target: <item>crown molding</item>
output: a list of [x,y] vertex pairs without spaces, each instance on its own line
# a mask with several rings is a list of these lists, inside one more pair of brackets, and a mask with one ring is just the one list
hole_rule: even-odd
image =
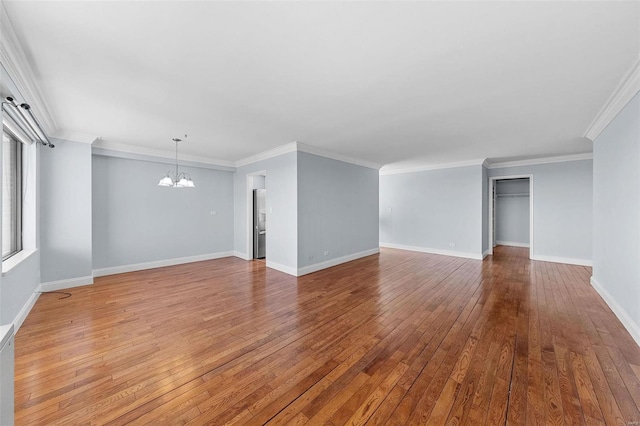
[[[104,142],[99,137],[93,145],[94,148],[148,157],[155,157],[165,159],[170,159],[175,160],[175,152],[145,148],[124,144],[108,142]],[[217,159],[199,156],[195,156],[186,154],[182,154],[178,157],[180,161],[185,161],[224,167],[235,170],[235,162]]]
[[294,141],[290,143],[262,152],[239,160],[234,163],[235,167],[242,167],[254,163],[261,161],[279,156],[288,153],[297,151],[298,147],[298,143]]
[[348,163],[360,166],[374,169],[379,170],[383,165],[342,155],[331,152],[298,142],[297,145],[297,151],[311,154],[331,159]]
[[536,158],[534,159],[521,160],[504,162],[490,162],[487,168],[492,169],[512,167],[536,165],[555,163],[574,161],[587,160],[593,159],[593,153],[583,153],[581,154],[576,154],[560,156]]
[[382,165],[375,163],[346,156],[294,141],[290,143],[274,148],[234,162],[236,167],[242,167],[247,165],[292,152],[302,152],[327,158],[352,164],[378,170],[382,167]]
[[583,136],[594,141],[599,135],[636,94],[640,91],[640,59],[639,57],[623,77],[618,85],[598,113],[585,132]]
[[10,94],[23,102],[27,102],[33,109],[45,132],[49,135],[57,131],[57,125],[41,91],[35,83],[36,80],[28,59],[17,37],[13,26],[7,12],[4,3],[0,2],[0,45],[0,62],[3,66],[19,92]]
[[460,162],[431,165],[426,165],[409,167],[405,168],[389,169],[384,169],[384,168],[380,170],[380,175],[391,175],[398,174],[419,172],[453,168],[464,167],[478,165],[484,165],[487,159],[475,159],[477,160],[472,160]]
[[[159,164],[175,165],[175,158],[170,158],[131,153],[113,150],[92,146],[91,149],[91,154],[97,156],[109,157],[123,159],[151,162]],[[213,164],[209,164],[200,162],[187,161],[180,159],[180,166],[187,168],[196,168],[214,170],[224,171],[232,173],[236,171],[236,167],[225,166]]]
[[56,139],[84,143],[92,144],[95,142],[100,141],[100,137],[98,136],[77,132],[74,132],[62,130],[63,131],[56,131],[51,137]]

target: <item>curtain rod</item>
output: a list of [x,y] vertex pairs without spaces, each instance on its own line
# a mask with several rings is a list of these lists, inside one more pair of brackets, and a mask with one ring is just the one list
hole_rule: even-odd
[[[29,104],[25,103],[17,104],[15,100],[12,96],[7,96],[2,103],[2,107],[21,128],[35,141],[50,148],[54,148],[55,146],[49,139],[43,129],[39,122],[33,113]],[[12,108],[4,107],[6,105]]]

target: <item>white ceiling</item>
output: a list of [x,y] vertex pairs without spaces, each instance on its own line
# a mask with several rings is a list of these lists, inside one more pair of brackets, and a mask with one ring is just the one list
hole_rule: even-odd
[[351,157],[386,165],[386,169],[457,162],[485,158],[521,158],[591,152],[591,142],[582,135],[640,53],[640,2],[137,2],[3,2],[59,130],[101,136],[104,145],[124,144],[142,149],[173,150],[172,138],[188,132],[188,142],[181,145],[182,154],[233,161],[295,141]]

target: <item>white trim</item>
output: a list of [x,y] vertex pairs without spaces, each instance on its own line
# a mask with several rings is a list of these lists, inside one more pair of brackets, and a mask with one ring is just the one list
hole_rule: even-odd
[[633,320],[623,307],[618,304],[613,296],[592,276],[590,282],[592,286],[610,308],[638,345],[640,346],[640,325],[634,322]]
[[96,269],[93,270],[93,276],[98,277],[115,274],[137,271],[163,267],[195,262],[215,259],[234,256],[234,252],[230,251],[222,252],[200,255],[155,261],[104,268]]
[[545,164],[564,162],[586,160],[593,159],[593,153],[584,153],[580,154],[576,154],[559,156],[530,159],[513,161],[489,163],[486,167],[489,169],[496,169],[501,168],[525,166]]
[[86,276],[70,279],[66,279],[54,281],[43,283],[41,283],[41,292],[54,291],[71,288],[78,287],[87,285],[91,285],[94,283],[93,276]]
[[516,247],[524,247],[529,248],[529,244],[527,243],[517,242],[507,241],[503,241],[497,240],[496,243],[498,245]]
[[[138,154],[121,151],[116,151],[105,148],[93,146],[92,149],[92,155],[93,155],[141,161],[153,162],[160,164],[175,165],[175,157],[173,158],[153,156],[144,154]],[[207,163],[188,161],[180,161],[180,166],[187,168],[197,168],[233,172],[237,171],[235,167]]]
[[14,335],[14,331],[15,329],[13,323],[10,324],[0,325],[0,348],[3,348],[6,342],[10,340]]
[[587,259],[581,259],[560,257],[552,256],[538,255],[529,256],[531,260],[547,262],[567,264],[583,266],[592,266],[592,261]]
[[57,126],[52,114],[39,87],[35,83],[36,80],[28,60],[15,32],[14,28],[3,3],[0,1],[0,6],[3,10],[0,11],[0,62],[4,67],[17,89],[21,93],[11,93],[18,102],[28,102],[42,125],[44,131],[48,135],[57,130]]
[[382,167],[382,165],[375,163],[350,157],[335,153],[319,148],[295,141],[245,158],[235,162],[236,167],[241,167],[261,161],[279,156],[292,152],[303,152],[331,159],[378,170]]
[[348,163],[360,166],[374,169],[379,170],[382,166],[381,164],[375,163],[346,156],[334,153],[318,148],[298,142],[296,143],[298,152],[303,152],[327,158]]
[[376,248],[368,250],[348,255],[332,259],[322,262],[310,265],[297,269],[297,276],[301,276],[348,262],[361,258],[379,253],[379,248]]
[[[175,152],[141,147],[118,143],[108,142],[98,139],[93,145],[94,148],[100,148],[106,150],[138,155],[175,160]],[[227,167],[231,169],[231,171],[235,171],[235,162],[199,156],[195,156],[186,154],[179,154],[179,161],[183,161]]]
[[471,166],[478,165],[486,165],[486,159],[476,159],[473,160],[451,163],[432,165],[424,165],[401,168],[388,169],[385,165],[380,171],[380,175],[389,175],[418,172],[436,170],[454,168]]
[[33,307],[37,301],[40,295],[41,290],[41,286],[39,284],[16,316],[13,322],[14,328],[14,334],[18,332],[19,329],[27,317]]
[[631,67],[624,75],[615,89],[600,110],[585,132],[583,136],[594,141],[599,135],[638,92],[640,92],[640,58],[638,58]]
[[233,251],[233,256],[245,260],[251,260],[247,254],[237,251]]
[[433,254],[449,256],[481,260],[483,259],[483,255],[474,253],[455,251],[446,250],[431,248],[414,246],[410,246],[398,244],[380,242],[378,246],[382,247],[396,249]]
[[529,226],[530,230],[529,241],[529,259],[533,259],[532,255],[534,250],[534,174],[523,174],[521,175],[506,175],[489,177],[489,183],[488,192],[489,202],[488,209],[489,207],[488,218],[489,224],[488,229],[489,253],[491,256],[497,241],[494,241],[493,234],[493,230],[494,226],[493,221],[494,209],[493,202],[493,198],[495,190],[496,180],[513,179],[529,178]]
[[296,141],[253,155],[237,161],[234,163],[235,167],[241,167],[261,161],[282,155],[288,153],[297,151],[297,143]]
[[39,250],[36,249],[24,249],[2,262],[2,276],[6,275],[12,270],[20,264],[25,261]]
[[102,139],[98,136],[84,133],[61,130],[57,130],[51,137],[56,139],[69,141],[83,143],[92,144]]
[[491,251],[490,249],[486,249],[488,250],[484,251],[482,255],[483,259],[487,257],[489,255],[491,255]]
[[269,268],[271,268],[295,277],[297,276],[297,270],[295,267],[291,267],[267,260],[265,265]]

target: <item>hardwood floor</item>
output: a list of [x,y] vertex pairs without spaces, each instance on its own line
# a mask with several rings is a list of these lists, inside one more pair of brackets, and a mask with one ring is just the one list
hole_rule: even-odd
[[589,284],[590,268],[527,260],[528,249],[498,247],[494,256],[480,261],[386,249],[375,255],[296,279],[265,267],[263,263],[228,258],[98,278],[95,285],[71,289],[72,297],[60,300],[58,294],[43,294],[16,336],[15,424],[258,424],[445,424],[587,424],[640,425],[640,349]]

